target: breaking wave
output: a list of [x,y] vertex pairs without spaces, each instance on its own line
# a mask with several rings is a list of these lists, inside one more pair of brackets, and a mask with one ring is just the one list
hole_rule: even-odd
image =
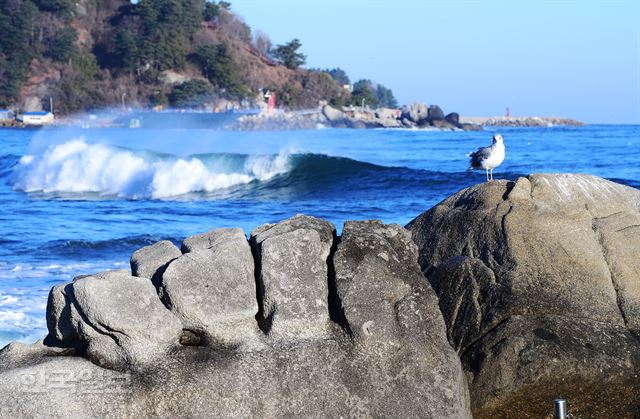
[[95,193],[100,195],[134,199],[165,199],[195,192],[208,192],[257,181],[265,181],[291,170],[294,152],[289,149],[273,155],[208,154],[180,157],[145,151],[137,151],[101,144],[91,144],[81,139],[75,139],[64,143],[50,146],[40,154],[23,156],[13,170],[13,187],[26,192],[63,193]]

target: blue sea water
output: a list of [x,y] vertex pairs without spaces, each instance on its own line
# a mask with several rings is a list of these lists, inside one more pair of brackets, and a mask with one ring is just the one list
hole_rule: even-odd
[[[490,143],[494,131],[456,132],[405,130],[352,130],[330,129],[278,132],[230,132],[202,129],[91,129],[59,128],[40,130],[0,129],[0,347],[12,340],[34,341],[46,334],[45,312],[48,289],[77,275],[108,269],[128,268],[129,255],[138,248],[166,238],[179,243],[186,236],[223,226],[241,226],[247,233],[262,223],[278,221],[300,213],[326,218],[340,228],[345,220],[372,219],[404,224],[454,192],[484,180],[484,172],[467,172],[469,152]],[[530,173],[551,172],[591,173],[640,189],[640,126],[616,126],[597,125],[584,127],[501,128],[507,151],[505,163],[495,171],[495,178],[513,179]]]

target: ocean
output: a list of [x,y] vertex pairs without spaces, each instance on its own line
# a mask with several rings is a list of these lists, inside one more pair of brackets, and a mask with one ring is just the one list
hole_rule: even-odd
[[0,128],[0,348],[13,339],[30,343],[46,335],[45,309],[49,289],[76,276],[108,269],[128,269],[130,254],[140,247],[165,239],[178,243],[187,236],[219,227],[240,226],[247,233],[263,223],[279,221],[300,213],[329,219],[340,230],[345,220],[376,219],[403,225],[456,191],[485,180],[484,171],[468,172],[468,153],[489,144],[495,131],[503,135],[507,149],[505,163],[494,171],[494,178],[514,180],[529,173],[556,172],[588,173],[640,188],[640,126],[595,125],[583,127],[507,128],[477,132],[454,132],[411,130],[364,130],[330,129],[276,132],[231,132],[209,129],[101,129],[57,128],[38,130]]

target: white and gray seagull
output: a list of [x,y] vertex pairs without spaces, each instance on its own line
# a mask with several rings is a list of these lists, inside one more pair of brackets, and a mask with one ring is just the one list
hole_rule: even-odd
[[485,169],[486,171],[487,181],[493,180],[493,169],[499,166],[504,161],[505,155],[505,148],[502,136],[499,134],[494,134],[493,139],[492,146],[480,148],[476,151],[469,154],[470,158],[470,169]]

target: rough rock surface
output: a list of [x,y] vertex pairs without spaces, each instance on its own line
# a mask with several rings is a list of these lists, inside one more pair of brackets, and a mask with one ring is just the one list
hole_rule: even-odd
[[453,125],[459,125],[460,123],[460,117],[458,113],[454,112],[453,112],[446,115],[445,118],[446,121]]
[[440,299],[440,306],[447,324],[449,340],[460,355],[469,379],[474,417],[541,417],[549,413],[549,401],[556,397],[568,398],[572,413],[578,417],[633,417],[640,412],[640,260],[640,191],[591,176],[581,175],[531,175],[516,182],[498,181],[478,185],[459,192],[408,224],[420,252],[420,265]]
[[180,250],[168,240],[164,240],[149,246],[146,246],[134,252],[130,259],[131,271],[133,276],[151,279],[156,285],[159,281],[167,265],[174,259],[182,255]]
[[327,262],[333,243],[335,232],[333,224],[316,218],[304,216],[297,216],[275,225],[268,224],[257,228],[251,233],[251,242],[261,270],[258,279],[258,297],[261,301],[259,317],[262,329],[273,336],[307,338],[325,335],[328,331],[329,321],[328,298],[328,266]]
[[[422,275],[410,234],[399,226],[370,222],[346,223],[342,239],[337,239],[331,223],[310,217],[298,216],[280,223],[256,228],[251,238],[258,285],[246,301],[263,309],[254,323],[263,325],[251,345],[216,345],[190,340],[179,345],[177,333],[182,330],[176,316],[161,304],[158,294],[152,304],[143,307],[143,300],[156,291],[147,278],[131,277],[122,272],[86,277],[52,291],[49,315],[53,328],[47,340],[56,342],[60,349],[42,345],[11,345],[0,351],[0,417],[17,417],[283,417],[440,417],[471,418],[468,390],[459,359],[447,341],[445,327],[435,294]],[[215,230],[186,240],[182,247],[189,251],[171,262],[162,275],[163,283],[176,274],[183,289],[193,288],[214,300],[201,302],[213,311],[228,298],[234,301],[231,311],[240,303],[236,289],[229,288],[226,263],[241,264],[249,246],[238,234]],[[134,345],[138,357],[143,349],[157,355],[152,363],[130,363],[131,369],[112,370],[97,365],[96,350],[75,353],[86,356],[68,356],[75,340],[58,340],[67,336],[67,327],[76,334],[73,338],[82,342],[85,336],[115,357],[122,357]],[[191,313],[204,323],[212,313],[205,311]],[[170,341],[168,350],[157,351]]]
[[324,105],[322,109],[322,114],[326,117],[328,121],[334,124],[342,124],[346,123],[346,115],[340,110],[328,105]]
[[148,279],[129,276],[127,271],[108,271],[96,275],[79,277],[71,283],[54,287],[50,294],[47,310],[47,322],[49,330],[48,341],[52,341],[61,346],[71,347],[97,364],[110,368],[124,368],[141,366],[153,362],[178,342],[182,329],[179,321],[162,304],[158,298],[155,288]]
[[428,118],[429,122],[439,121],[445,119],[445,115],[441,108],[439,106],[435,105],[430,105],[428,109]]
[[222,228],[188,238],[183,242],[182,249],[186,253],[171,262],[163,273],[160,292],[163,300],[169,309],[181,319],[183,328],[195,336],[200,344],[231,346],[248,342],[257,332],[254,316],[257,310],[255,291],[254,261],[244,233],[241,229]]
[[416,103],[403,107],[401,117],[413,122],[417,125],[422,125],[428,121],[429,115],[429,110],[427,106],[423,104],[419,103]]

